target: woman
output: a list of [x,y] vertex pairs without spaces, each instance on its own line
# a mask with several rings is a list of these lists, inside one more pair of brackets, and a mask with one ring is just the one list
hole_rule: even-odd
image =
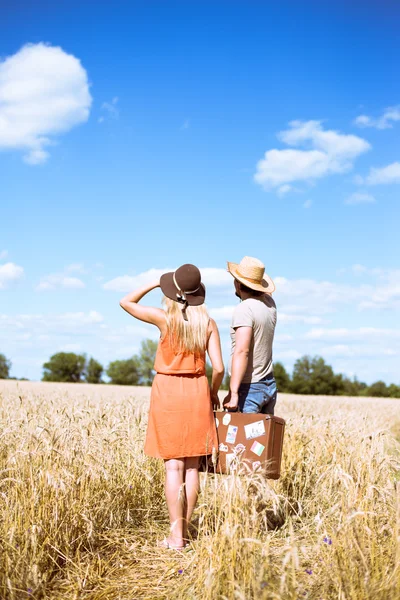
[[[149,419],[144,452],[149,456],[163,458],[166,466],[165,490],[170,520],[170,536],[163,541],[165,548],[183,549],[187,543],[187,531],[191,516],[196,504],[199,490],[199,457],[212,453],[218,444],[212,409],[219,406],[218,393],[224,374],[219,333],[215,322],[210,318],[204,305],[205,291],[198,268],[190,264],[184,264],[174,272],[164,274],[158,281],[140,288],[124,297],[120,303],[123,309],[139,320],[156,325],[161,333],[154,368],[156,372],[152,387]],[[157,287],[161,287],[165,309],[143,306],[138,303],[146,294]],[[205,357],[206,350],[212,363],[212,375],[211,394],[206,376]]]

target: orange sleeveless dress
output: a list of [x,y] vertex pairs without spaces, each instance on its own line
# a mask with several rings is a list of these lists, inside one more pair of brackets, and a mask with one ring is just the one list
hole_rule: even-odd
[[213,449],[218,447],[217,437],[211,401],[209,385],[206,377],[205,360],[205,352],[201,354],[182,352],[171,344],[168,333],[164,338],[160,339],[156,355],[154,368],[156,373],[152,386],[148,426],[144,451],[146,455],[159,458],[167,459],[200,456],[211,454]]

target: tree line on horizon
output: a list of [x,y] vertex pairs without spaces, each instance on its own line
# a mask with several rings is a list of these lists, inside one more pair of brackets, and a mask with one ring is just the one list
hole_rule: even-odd
[[[158,343],[150,338],[142,341],[139,353],[127,359],[111,361],[105,370],[102,364],[92,357],[88,358],[85,354],[78,354],[70,352],[60,352],[53,354],[47,362],[43,364],[43,374],[42,381],[53,382],[69,382],[74,383],[85,382],[95,384],[105,384],[102,378],[104,372],[110,380],[108,383],[118,385],[145,386],[151,385],[155,374],[153,367]],[[332,367],[326,363],[324,359],[318,356],[312,357],[305,355],[297,360],[294,365],[292,374],[288,373],[284,366],[279,362],[274,362],[274,373],[278,390],[283,393],[288,393],[310,395],[332,395],[385,397],[400,398],[400,386],[393,383],[389,385],[382,381],[373,382],[370,386],[356,378],[351,379],[342,374],[335,374]],[[0,353],[0,379],[16,379],[10,377],[11,363],[4,355]],[[230,376],[226,374],[221,389],[229,389]],[[212,367],[207,363],[207,377],[211,382]]]

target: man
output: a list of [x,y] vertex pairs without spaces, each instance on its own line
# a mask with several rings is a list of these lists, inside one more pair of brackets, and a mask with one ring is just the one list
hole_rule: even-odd
[[255,258],[245,256],[239,264],[228,262],[228,270],[234,278],[235,294],[241,299],[241,303],[234,310],[231,326],[231,334],[232,346],[230,371],[231,375],[230,390],[224,401],[224,408],[232,411],[237,410],[244,413],[255,413],[274,414],[277,392],[276,384],[273,373],[272,352],[272,347],[277,317],[275,303],[271,296],[275,288],[273,281],[265,273],[264,263]]

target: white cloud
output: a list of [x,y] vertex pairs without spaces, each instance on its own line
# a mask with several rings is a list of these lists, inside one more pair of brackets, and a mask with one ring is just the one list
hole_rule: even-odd
[[86,274],[87,271],[82,263],[73,263],[66,266],[63,272],[51,274],[42,277],[39,283],[36,287],[36,291],[50,291],[58,289],[80,289],[85,288],[85,284],[82,279],[75,276],[74,274]]
[[385,184],[400,183],[400,162],[396,162],[381,168],[371,168],[368,176],[366,177],[365,182],[369,185],[376,185]]
[[81,279],[74,277],[69,276],[62,274],[54,274],[43,277],[39,283],[36,288],[37,291],[42,291],[60,289],[80,289],[85,287],[84,283]]
[[86,274],[88,272],[87,271],[82,263],[75,263],[68,265],[65,269],[66,272],[73,272],[82,274]]
[[364,265],[356,264],[351,267],[351,269],[354,274],[358,275],[366,273],[368,270]]
[[236,305],[228,305],[217,308],[214,308],[210,310],[210,316],[217,321],[230,321],[231,319]]
[[48,159],[49,154],[46,148],[54,143],[53,137],[66,132],[75,126],[87,121],[92,100],[89,90],[87,74],[78,59],[61,48],[38,43],[25,45],[15,54],[0,62],[0,150],[21,150],[25,152],[24,159],[29,164],[42,164]]
[[56,314],[19,314],[15,316],[11,316],[4,314],[0,314],[0,330],[14,329],[21,331],[29,331],[33,334],[41,335],[43,340],[47,342],[49,333],[73,332],[77,330],[81,331],[82,326],[98,326],[103,323],[104,319],[103,315],[97,311],[93,310],[87,312],[72,312]]
[[105,114],[98,119],[98,123],[102,123],[107,119],[114,119],[114,120],[119,118],[119,110],[117,106],[119,101],[118,97],[114,97],[110,102],[103,102],[101,109],[103,112]]
[[[175,269],[157,269],[153,268],[134,276],[128,275],[119,276],[103,284],[103,288],[106,290],[115,291],[125,293],[139,287],[143,286],[160,279],[161,275]],[[200,268],[202,280],[206,286],[215,287],[226,286],[232,283],[232,277],[225,269],[215,268]]]
[[[400,308],[400,269],[369,269],[359,266],[368,277],[367,282],[355,285],[348,285],[327,281],[319,281],[308,279],[294,279],[290,280],[282,277],[275,277],[276,291],[274,295],[282,313],[318,315],[336,312],[344,305],[349,305],[359,310],[374,309],[395,309]],[[357,275],[362,275],[359,268]]]
[[359,204],[372,203],[376,202],[375,197],[368,193],[354,192],[356,193],[352,193],[345,201],[345,204],[352,205]]
[[233,278],[226,269],[218,268],[200,268],[203,280],[205,285],[211,287],[219,287],[232,286],[233,290]]
[[314,328],[305,335],[306,339],[347,339],[354,340],[373,339],[371,338],[382,340],[384,337],[386,340],[391,338],[400,339],[400,329],[391,329],[368,327],[361,327],[357,329],[341,328],[334,328],[330,329],[326,328]]
[[288,149],[281,150],[273,149],[266,152],[264,158],[257,163],[257,171],[254,176],[255,181],[261,185],[267,190],[283,187],[294,181],[304,181],[311,182],[319,178],[335,173],[343,173],[352,169],[354,160],[361,154],[370,149],[370,144],[358,136],[343,134],[333,130],[324,130],[320,121],[293,121],[289,123],[290,129],[279,133],[278,137],[281,141],[290,146],[308,146],[308,148],[300,150]]
[[10,284],[22,278],[24,274],[24,270],[22,267],[10,262],[0,265],[0,289],[5,289]]
[[82,347],[81,344],[77,343],[67,343],[59,345],[59,346],[57,350],[59,352],[69,352],[78,353],[82,351]]
[[378,346],[373,343],[365,343],[361,344],[348,345],[344,344],[338,344],[330,346],[322,347],[319,352],[326,357],[360,358],[360,357],[376,359],[379,356],[396,356],[400,355],[400,346],[396,349],[386,347],[382,345]]
[[363,185],[365,182],[363,177],[358,174],[353,176],[353,183],[356,185]]
[[354,120],[354,124],[359,127],[364,128],[369,127],[373,127],[377,129],[383,129],[392,128],[394,122],[400,121],[400,106],[393,106],[395,107],[390,107],[385,110],[382,116],[375,118],[371,117],[367,115],[360,115]]
[[292,360],[296,360],[302,356],[302,355],[299,351],[292,349],[288,350],[282,350],[284,351],[277,350],[274,354],[274,362],[276,362],[285,359]]
[[284,184],[278,188],[277,193],[280,197],[282,197],[292,190],[292,186],[287,184]]
[[291,343],[294,339],[294,337],[292,335],[288,334],[281,334],[279,333],[274,336],[274,343],[285,343],[290,341]]
[[283,313],[278,311],[278,323],[300,323],[313,325],[319,324],[323,322],[322,318],[317,316],[301,315],[295,315]]
[[162,274],[173,269],[158,269],[152,268],[147,271],[134,276],[127,275],[119,276],[103,284],[103,289],[111,291],[116,291],[124,293],[128,292],[145,285],[149,284],[154,281],[159,280]]
[[93,310],[87,313],[81,312],[69,313],[65,313],[58,315],[57,319],[62,323],[73,324],[95,324],[102,323],[104,320],[102,314],[97,311]]

